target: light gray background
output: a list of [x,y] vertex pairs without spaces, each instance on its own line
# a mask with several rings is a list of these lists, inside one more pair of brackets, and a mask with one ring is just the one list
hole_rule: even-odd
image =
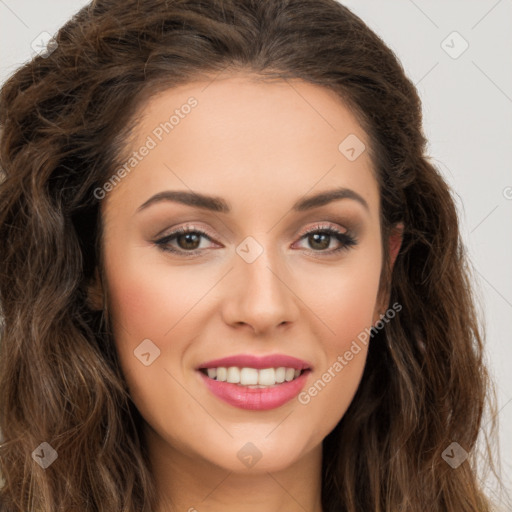
[[[512,165],[512,0],[366,0],[343,0],[345,4],[363,19],[395,51],[409,76],[417,86],[423,102],[425,132],[430,142],[428,152],[457,194],[463,235],[476,272],[476,286],[487,328],[487,357],[498,386],[501,430],[501,453],[507,484],[512,481]],[[43,31],[53,34],[71,15],[89,2],[82,0],[0,0],[0,83],[33,54],[31,43]],[[469,45],[466,51],[455,59],[444,50],[456,55],[465,43],[458,35],[450,36],[456,30]]]

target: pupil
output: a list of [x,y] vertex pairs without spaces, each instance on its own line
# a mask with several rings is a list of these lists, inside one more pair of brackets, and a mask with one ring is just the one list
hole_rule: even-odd
[[[324,242],[323,244],[320,242],[320,248],[326,249],[329,245],[329,242],[328,237],[329,239],[330,235],[323,233],[316,233],[312,235],[311,236],[313,240],[313,246],[320,241],[318,239],[321,237],[324,237]],[[327,244],[325,244],[325,241],[327,241]]]
[[[186,240],[185,245],[186,246],[181,248],[195,249],[197,245],[198,238],[197,234],[191,233],[187,233],[180,236],[180,240],[184,238]],[[188,244],[191,243],[192,247]],[[195,239],[196,240],[192,240],[190,239]],[[184,245],[182,244],[181,244],[179,245]]]

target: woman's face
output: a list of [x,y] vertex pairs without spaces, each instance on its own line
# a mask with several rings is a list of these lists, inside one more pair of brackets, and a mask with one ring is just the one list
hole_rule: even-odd
[[[133,400],[145,420],[150,443],[160,454],[213,464],[232,471],[275,471],[299,462],[320,449],[322,441],[344,415],[360,382],[368,350],[362,336],[384,312],[377,304],[382,255],[378,187],[371,168],[367,137],[349,111],[330,91],[301,81],[262,83],[243,75],[205,83],[193,83],[158,94],[146,105],[130,146],[132,158],[114,180],[102,202],[104,263],[110,315],[117,349]],[[191,233],[173,236],[177,229],[184,229]]]

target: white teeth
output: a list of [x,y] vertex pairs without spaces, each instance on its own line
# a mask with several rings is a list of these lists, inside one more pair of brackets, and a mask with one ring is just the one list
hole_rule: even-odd
[[253,368],[245,368],[247,367],[240,369],[240,384],[245,386],[250,385],[254,385],[258,384],[258,370]]
[[238,367],[219,367],[217,368],[208,368],[207,373],[209,378],[219,381],[257,388],[262,388],[291,381],[300,376],[302,370],[283,367],[258,369],[247,367],[240,368]]
[[236,384],[240,382],[240,371],[238,367],[231,367],[227,368],[227,377],[226,381],[230,383],[234,383]]
[[258,381],[258,385],[263,385],[270,386],[275,384],[275,372],[274,368],[266,368],[268,369],[263,369],[259,370]]
[[285,378],[286,368],[284,367],[277,367],[275,371],[275,379],[276,383],[280,383],[284,382]]

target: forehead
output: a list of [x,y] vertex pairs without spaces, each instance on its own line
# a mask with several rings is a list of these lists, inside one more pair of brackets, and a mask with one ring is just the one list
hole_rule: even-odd
[[353,114],[337,95],[331,90],[299,80],[264,81],[257,77],[248,75],[237,75],[226,78],[191,83],[159,92],[140,105],[136,127],[129,142],[128,156],[147,147],[144,158],[132,159],[128,175],[109,195],[108,202],[124,195],[128,202],[135,193],[139,198],[163,188],[221,189],[227,193],[250,185],[255,193],[275,193],[276,189],[298,196],[305,195],[310,189],[341,185],[357,188],[369,203],[379,201],[369,153],[369,140]]
[[[330,89],[297,79],[275,80],[268,80],[256,75],[235,74],[226,78],[219,79],[214,77],[209,81],[194,82],[162,91],[148,98],[140,105],[138,113],[139,123],[135,131],[136,142],[141,142],[144,135],[155,132],[157,139],[161,134],[155,122],[164,124],[170,120],[172,135],[186,134],[188,125],[193,124],[192,130],[199,136],[199,128],[208,128],[210,138],[235,128],[240,137],[247,134],[254,135],[278,134],[277,144],[291,136],[294,139],[324,137],[330,132],[336,139],[345,132],[357,133],[364,140],[366,135],[353,114],[336,93]],[[196,104],[193,108],[188,108],[192,97]],[[192,118],[193,122],[181,123],[188,117]],[[165,134],[171,134],[168,130],[164,130]],[[175,131],[179,123],[180,129]]]

